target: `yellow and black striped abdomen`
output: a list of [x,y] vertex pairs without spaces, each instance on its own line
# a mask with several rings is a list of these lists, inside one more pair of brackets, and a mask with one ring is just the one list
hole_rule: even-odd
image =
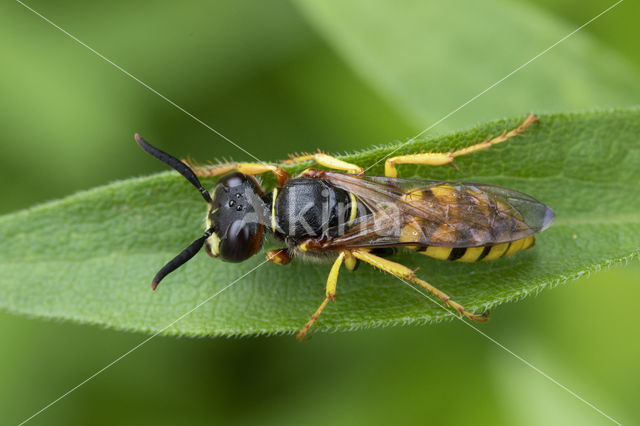
[[506,198],[482,188],[463,184],[439,184],[426,187],[412,189],[405,196],[404,201],[418,211],[414,216],[405,216],[399,239],[401,243],[416,243],[413,248],[423,254],[437,259],[467,262],[491,260],[510,255],[533,246],[536,241],[532,231],[520,213]]
[[441,260],[449,260],[463,262],[472,262],[492,260],[512,255],[519,251],[525,250],[534,246],[535,242],[534,235],[514,241],[500,244],[477,247],[457,248],[431,246],[419,249],[419,253]]

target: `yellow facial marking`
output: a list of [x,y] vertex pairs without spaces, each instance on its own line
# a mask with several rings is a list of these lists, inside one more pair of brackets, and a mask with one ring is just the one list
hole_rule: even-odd
[[210,250],[211,254],[214,256],[219,256],[219,251],[220,239],[216,233],[213,233],[206,241]]

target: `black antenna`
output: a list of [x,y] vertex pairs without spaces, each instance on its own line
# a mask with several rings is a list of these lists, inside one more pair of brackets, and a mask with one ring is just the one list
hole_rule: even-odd
[[152,280],[152,289],[155,290],[162,279],[170,273],[191,259],[202,247],[207,238],[211,236],[213,232],[213,228],[210,228],[205,232],[203,236],[196,240],[163,267]]
[[134,137],[143,150],[160,160],[174,169],[182,175],[199,190],[206,202],[209,203],[212,201],[211,197],[208,191],[204,189],[194,172],[185,164],[176,158],[154,147],[144,140],[137,132]]

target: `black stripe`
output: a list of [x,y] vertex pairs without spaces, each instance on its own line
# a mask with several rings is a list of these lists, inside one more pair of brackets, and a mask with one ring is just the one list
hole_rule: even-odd
[[504,257],[508,251],[512,243],[513,242],[509,242],[509,245],[508,243],[507,247],[500,257]]
[[489,253],[491,249],[491,246],[485,246],[482,252],[478,258],[477,261],[479,261],[485,258]]
[[448,257],[448,260],[454,261],[462,257],[465,253],[467,249],[465,248],[453,248],[450,253]]
[[370,253],[380,257],[389,257],[394,255],[397,253],[397,249],[394,247],[378,247],[380,248],[376,248],[372,249]]

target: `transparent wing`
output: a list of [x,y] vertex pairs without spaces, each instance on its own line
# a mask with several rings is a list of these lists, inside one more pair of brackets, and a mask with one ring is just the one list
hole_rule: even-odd
[[326,248],[355,247],[384,247],[401,245],[414,246],[473,247],[514,241],[542,231],[550,226],[554,218],[554,212],[547,206],[528,195],[511,189],[485,184],[408,179],[373,176],[356,176],[342,173],[321,171],[317,177],[354,194],[359,203],[359,210],[364,211],[345,232],[329,232],[335,236],[325,243]]

